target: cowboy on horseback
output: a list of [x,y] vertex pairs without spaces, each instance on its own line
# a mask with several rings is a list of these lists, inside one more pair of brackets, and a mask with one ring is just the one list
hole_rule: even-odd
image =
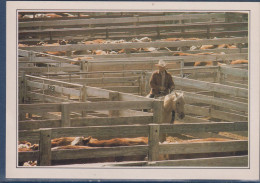
[[172,92],[175,87],[171,74],[169,74],[166,70],[166,64],[163,60],[159,60],[159,62],[158,64],[154,64],[158,67],[158,70],[153,73],[150,80],[150,85],[151,89],[150,93],[148,97],[151,98],[162,96],[166,96],[168,94]]
[[[168,95],[169,94],[174,90],[175,86],[171,74],[166,71],[166,65],[167,65],[163,60],[159,60],[158,64],[154,64],[158,67],[158,70],[154,72],[153,73],[150,79],[150,84],[151,90],[148,96],[150,98],[155,98]],[[175,111],[172,111],[172,123],[174,122],[175,116]]]

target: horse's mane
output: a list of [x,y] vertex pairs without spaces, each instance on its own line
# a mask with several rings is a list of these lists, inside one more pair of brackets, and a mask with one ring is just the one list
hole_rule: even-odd
[[181,99],[183,99],[183,95],[181,93],[173,92],[173,93],[166,95],[164,99],[164,110],[168,111],[172,110],[172,106],[173,102],[175,102]]

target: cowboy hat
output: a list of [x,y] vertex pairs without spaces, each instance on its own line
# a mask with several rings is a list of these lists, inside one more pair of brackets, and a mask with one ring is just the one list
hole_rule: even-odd
[[154,64],[157,66],[164,67],[166,67],[167,64],[162,60],[159,60],[158,64]]

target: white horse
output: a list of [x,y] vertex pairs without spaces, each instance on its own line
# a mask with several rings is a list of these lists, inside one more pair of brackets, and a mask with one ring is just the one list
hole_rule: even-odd
[[176,112],[178,116],[181,120],[182,119],[185,117],[184,111],[184,107],[185,103],[183,93],[180,93],[174,92],[169,94],[164,97],[158,98],[164,100],[164,103],[163,108],[164,106],[163,115],[163,122],[166,123],[173,123],[175,119],[175,114]]
[[183,93],[177,92],[173,92],[165,96],[155,96],[156,99],[163,100],[164,102],[163,109],[164,107],[163,114],[163,119],[162,119],[164,123],[173,123],[175,119],[175,114],[176,112],[178,116],[181,120],[182,119],[185,117],[184,111],[184,107],[185,103]]

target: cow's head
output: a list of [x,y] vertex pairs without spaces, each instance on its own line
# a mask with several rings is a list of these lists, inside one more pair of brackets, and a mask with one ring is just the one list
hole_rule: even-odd
[[71,145],[86,146],[89,142],[92,137],[90,136],[85,138],[84,136],[80,137],[76,137],[71,143]]

